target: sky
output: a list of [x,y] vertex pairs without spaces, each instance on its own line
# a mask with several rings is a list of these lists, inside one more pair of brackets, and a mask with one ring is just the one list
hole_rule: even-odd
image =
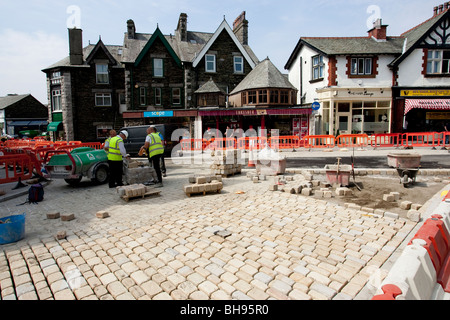
[[0,0],[0,96],[11,94],[31,94],[43,104],[48,104],[45,74],[41,70],[68,56],[68,29],[75,26],[83,30],[83,45],[94,44],[101,38],[106,45],[122,45],[127,19],[133,19],[136,25],[137,32],[153,33],[157,25],[164,34],[174,34],[180,13],[186,13],[188,17],[188,30],[214,33],[225,18],[231,27],[235,19],[244,11],[249,22],[249,45],[261,61],[268,57],[282,73],[287,73],[284,67],[300,37],[333,37],[366,36],[374,20],[381,18],[388,27],[388,36],[397,36],[432,17],[434,7],[445,2],[444,0],[332,0],[173,0],[149,0],[145,1],[133,0],[82,0]]

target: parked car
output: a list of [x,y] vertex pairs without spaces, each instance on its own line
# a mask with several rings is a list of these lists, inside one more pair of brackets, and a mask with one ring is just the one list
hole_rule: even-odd
[[[184,134],[182,133],[190,132],[188,128],[176,125],[170,124],[157,124],[153,126],[155,126],[157,131],[161,133],[164,138],[166,142],[165,149],[165,156],[170,158],[172,150],[179,142]],[[136,126],[126,127],[122,128],[119,132],[123,130],[127,131],[129,135],[125,142],[125,146],[127,153],[133,156],[137,156],[141,147],[144,145],[147,135],[147,130],[150,125],[146,125],[142,126]]]

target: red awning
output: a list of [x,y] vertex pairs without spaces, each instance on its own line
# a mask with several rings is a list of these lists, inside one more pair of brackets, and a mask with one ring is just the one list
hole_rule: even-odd
[[235,115],[250,116],[273,115],[307,115],[312,114],[312,108],[298,108],[276,109],[272,109],[266,108],[268,109],[245,109],[229,110],[231,109],[225,110],[212,110],[206,111],[199,110],[199,116],[224,116]]
[[450,99],[406,99],[405,102],[405,108],[404,115],[405,115],[410,111],[415,108],[427,109],[434,110],[450,110]]

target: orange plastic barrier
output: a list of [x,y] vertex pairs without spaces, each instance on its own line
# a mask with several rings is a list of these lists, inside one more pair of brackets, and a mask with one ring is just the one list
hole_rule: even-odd
[[243,137],[237,139],[237,148],[241,150],[249,150],[251,149],[256,150],[260,150],[264,148],[267,144],[267,138],[265,137]]
[[335,146],[335,137],[331,135],[307,135],[309,136],[305,136],[301,141],[301,145],[302,143],[305,148],[334,148]]
[[341,148],[346,147],[346,148],[357,147],[365,147],[369,145],[369,138],[367,134],[344,134],[337,137],[336,138],[336,142],[337,146]]
[[390,134],[375,134],[371,136],[371,145],[373,148],[382,147],[398,147],[402,145],[401,134],[397,133],[394,133]]
[[237,145],[236,139],[234,138],[215,138],[213,142],[210,143],[207,147],[207,149],[212,150],[225,150],[236,149]]
[[402,135],[402,146],[405,147],[435,147],[439,146],[439,134],[436,132],[424,132],[422,133],[406,133]]
[[374,296],[371,300],[396,300],[395,298],[399,295],[403,294],[402,293],[401,289],[399,288],[395,285],[391,284],[389,284],[382,286],[382,288],[383,294],[378,295]]
[[277,137],[272,137],[269,139],[269,143],[270,147],[271,148],[275,150],[286,149],[294,149],[299,148],[300,144],[300,138],[297,136],[279,136]]
[[24,154],[19,154],[0,156],[0,167],[4,172],[0,176],[3,178],[0,178],[0,184],[20,181],[18,179],[25,180],[33,178],[33,170],[40,175],[40,166],[34,157],[30,154],[22,153]]
[[202,151],[204,148],[206,144],[206,140],[200,139],[183,139],[180,141],[181,147],[181,149],[184,151]]

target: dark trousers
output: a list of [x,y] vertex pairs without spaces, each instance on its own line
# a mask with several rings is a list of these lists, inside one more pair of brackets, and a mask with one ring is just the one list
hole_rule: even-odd
[[108,160],[110,174],[109,179],[109,187],[122,186],[123,184],[122,180],[123,172],[123,161],[112,161]]
[[162,174],[160,165],[161,157],[163,155],[159,154],[161,155],[156,155],[150,158],[149,159],[150,164],[152,165],[156,172],[158,180],[158,182],[162,182]]

